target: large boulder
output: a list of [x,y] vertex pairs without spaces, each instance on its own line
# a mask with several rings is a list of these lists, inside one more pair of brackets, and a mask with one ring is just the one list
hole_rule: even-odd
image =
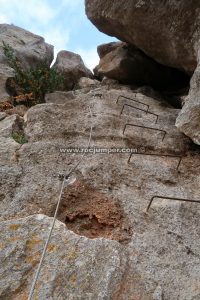
[[74,53],[69,51],[65,51],[63,50],[58,53],[56,61],[53,67],[56,70],[61,74],[63,75],[64,79],[64,84],[63,89],[66,90],[72,90],[76,85],[81,77],[87,77],[92,78],[93,76],[91,71],[85,66],[83,61],[80,55]]
[[79,81],[78,82],[77,87],[80,89],[89,88],[89,89],[91,88],[98,87],[100,84],[101,83],[97,80],[85,77],[81,77]]
[[100,58],[100,62],[98,66],[94,69],[94,73],[97,77],[101,78],[105,76],[112,79],[115,79],[122,83],[129,84],[134,84],[139,86],[144,85],[149,85],[157,89],[170,89],[171,90],[180,88],[186,86],[189,82],[189,76],[178,70],[170,67],[163,66],[156,62],[152,59],[148,57],[141,51],[135,47],[129,45],[126,43],[115,42],[117,43],[113,43],[105,44],[98,46],[97,50],[99,54]]
[[14,72],[13,69],[8,66],[4,64],[0,63],[0,102],[4,102],[10,99],[10,97],[6,89],[6,83],[8,78],[12,78],[14,76]]
[[[116,242],[103,239],[91,240],[84,237],[81,237],[66,229],[63,223],[56,221],[53,235],[48,245],[44,264],[43,265],[34,292],[33,299],[53,300],[54,299],[111,299],[116,287],[119,286],[126,269],[126,257],[124,251],[120,245]],[[52,223],[52,218],[40,214],[20,219],[10,220],[0,223],[1,234],[0,239],[0,243],[2,259],[0,267],[0,298],[5,300],[12,299],[18,300],[27,299],[29,294],[39,261],[42,254],[42,250],[47,239],[49,229]]]
[[[104,44],[98,46],[97,48],[97,52],[100,58],[100,59],[104,57],[107,54],[113,51],[117,48],[122,46],[123,44],[122,42],[112,42]],[[127,43],[123,43],[125,44]]]
[[182,110],[179,115],[176,121],[176,125],[181,131],[192,139],[196,144],[200,145],[200,65],[199,63],[192,78],[190,86],[190,92],[187,100],[184,105]]
[[197,63],[197,51],[200,34],[199,27],[200,5],[198,1],[170,1],[172,0],[162,1],[154,0],[149,2],[145,0],[123,0],[119,1],[107,0],[86,0],[86,13],[88,17],[99,30],[109,35],[114,36],[135,46],[144,51],[146,54],[162,64],[180,69],[190,74],[195,70]]
[[198,1],[173,1],[169,0],[163,1],[154,0],[149,2],[145,0],[124,0],[120,1],[102,0],[86,0],[86,13],[88,17],[99,30],[112,36],[114,36],[139,48],[146,54],[161,64],[179,69],[191,75],[195,72],[191,82],[191,88],[187,102],[184,107],[177,120],[176,125],[179,129],[188,136],[196,143],[200,145],[200,124],[199,119],[200,111],[199,90],[200,86],[199,81],[199,72],[200,68],[197,64],[199,60],[199,52],[198,54],[200,35],[199,25],[200,9],[200,5]]
[[[15,82],[13,78],[15,74],[14,70],[9,66],[9,62],[4,54],[3,43],[4,42],[13,48],[15,56],[25,70],[32,68],[44,63],[50,66],[53,59],[53,46],[46,43],[43,38],[21,28],[17,27],[13,25],[1,24],[0,27],[0,101],[2,108],[0,109],[7,109],[7,105],[11,101],[10,96],[13,90],[15,91],[16,86]],[[18,113],[23,116],[25,109],[21,107],[13,110],[8,113]],[[12,105],[9,106],[12,107]]]
[[[53,59],[53,46],[46,43],[43,37],[34,34],[28,31],[13,25],[1,24],[0,27],[0,47],[2,46],[4,42],[11,46],[14,50],[17,58],[22,64],[24,68],[28,69],[28,68],[37,66],[37,65],[45,63],[50,66]],[[7,60],[3,52],[3,48],[1,47],[0,48],[0,63],[7,64]]]

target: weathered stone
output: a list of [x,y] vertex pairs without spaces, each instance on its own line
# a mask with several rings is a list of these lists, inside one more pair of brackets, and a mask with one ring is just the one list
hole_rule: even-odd
[[[19,27],[12,25],[4,24],[0,24],[0,46],[2,46],[3,41],[9,45],[14,49],[16,57],[21,63],[23,67],[27,69],[31,67],[34,67],[42,63],[46,63],[49,67],[53,59],[53,47],[45,42],[44,38],[41,37]],[[0,63],[7,64],[7,60],[3,53],[3,49],[4,48],[0,47]]]
[[0,136],[3,137],[10,137],[12,134],[13,133],[21,130],[23,125],[23,119],[22,119],[16,114],[12,114],[14,115],[8,116],[8,117],[3,119],[0,123]]
[[[57,221],[48,253],[36,289],[39,299],[71,299],[135,299],[150,300],[162,297],[170,300],[199,298],[199,274],[200,241],[199,224],[200,212],[199,204],[155,199],[148,214],[144,213],[151,198],[156,195],[194,199],[199,199],[198,191],[200,187],[200,165],[199,148],[193,145],[187,137],[178,131],[174,124],[179,111],[157,97],[153,98],[116,84],[115,89],[110,88],[106,85],[99,88],[91,89],[89,93],[84,94],[82,90],[75,91],[73,100],[69,98],[67,93],[65,104],[45,103],[30,108],[25,115],[25,133],[28,138],[28,143],[18,147],[12,157],[7,157],[5,139],[8,139],[9,131],[0,138],[0,145],[5,150],[0,155],[1,160],[0,177],[1,192],[0,197],[1,224],[3,261],[0,266],[2,274],[0,285],[3,300],[22,299],[27,296],[52,219],[42,216],[29,216],[35,214],[53,215],[61,186],[58,174],[66,174],[77,164],[83,153],[72,153],[69,149],[87,147],[91,124],[93,128],[91,146],[96,148],[96,153],[87,153],[73,176],[74,180],[69,187],[65,186],[58,217],[65,225]],[[71,247],[77,248],[75,262],[71,258]],[[127,164],[131,150],[135,153]],[[128,236],[128,244],[124,242],[125,232]],[[99,149],[109,149],[103,153],[98,153]],[[177,171],[180,157],[183,157],[180,165]],[[65,264],[64,258],[70,256]],[[134,127],[136,125],[150,128]],[[121,247],[117,241],[124,243]],[[77,235],[66,229],[73,230]],[[131,99],[127,99],[118,96],[124,96]],[[82,235],[93,237],[89,239]],[[147,154],[160,154],[152,156]],[[91,117],[89,105],[92,111]]]
[[[16,151],[20,149],[21,145],[14,140],[13,138],[13,134],[16,133],[21,134],[23,131],[23,119],[21,118],[17,115],[12,115],[2,119],[0,122],[0,164],[1,166],[8,167],[13,160],[15,161],[16,159]],[[2,193],[4,190],[4,188],[2,186]],[[3,180],[1,177],[2,182],[1,182],[3,186]],[[12,189],[13,187],[11,184],[10,188]],[[2,175],[4,172],[4,170],[2,170]],[[7,174],[4,175],[7,177]],[[6,189],[5,190],[7,190],[8,186]],[[10,173],[9,170],[8,173]]]
[[89,78],[85,77],[81,77],[79,81],[78,82],[77,87],[81,89],[84,88],[94,88],[99,86],[100,84],[101,83],[97,80],[96,80]]
[[[122,248],[117,242],[102,239],[92,240],[77,235],[65,229],[65,225],[56,220],[55,228],[52,237],[48,246],[45,261],[42,267],[35,290],[34,297],[51,300],[58,299],[89,299],[93,300],[100,299],[111,299],[114,292],[120,283],[126,267],[126,257]],[[52,223],[52,219],[42,215],[36,215],[21,219],[16,219],[1,223],[0,228],[1,232],[0,241],[1,258],[0,271],[1,276],[0,281],[0,298],[7,300],[15,299],[16,300],[27,299],[46,239],[48,235],[50,227]]]
[[[16,152],[20,149],[21,145],[18,143],[11,136],[6,138],[5,137],[1,137],[0,148],[0,161],[1,173],[4,173],[0,175],[1,179],[1,191],[0,198],[2,202],[2,195],[9,200],[11,196],[12,198],[14,188],[13,185],[7,182],[5,183],[4,176],[9,178],[9,176],[14,177],[13,175],[15,171],[14,167],[13,169],[12,167],[10,171],[9,168],[7,168],[9,164],[13,165],[13,161],[16,161],[17,156]],[[18,180],[16,177],[16,181]],[[19,172],[18,175],[19,177]]]
[[71,100],[75,98],[74,93],[74,91],[63,92],[61,91],[55,91],[57,92],[50,93],[45,95],[45,101],[46,103],[63,104],[67,102],[69,100]]
[[74,53],[69,51],[65,51],[63,50],[58,53],[56,61],[54,65],[53,66],[59,73],[63,75],[64,79],[64,90],[72,90],[76,85],[81,77],[87,77],[91,78],[93,77],[92,72],[88,69],[86,67],[80,55]]
[[118,42],[109,42],[111,43],[103,44],[102,44],[97,47],[97,51],[100,58],[100,59],[102,58],[109,53],[113,51],[117,48],[122,46],[124,43],[124,46],[128,45],[126,43]]
[[199,54],[198,52],[199,48],[200,32],[199,28],[200,8],[199,3],[195,2],[181,1],[150,1],[130,0],[126,1],[108,1],[86,0],[86,13],[88,17],[100,31],[116,37],[141,49],[144,53],[158,62],[164,65],[179,69],[191,75],[195,72],[191,82],[191,89],[189,95],[188,100],[176,122],[177,127],[185,134],[191,138],[195,143],[200,144],[199,115],[199,66],[197,67]]
[[119,85],[120,85],[118,80],[112,79],[105,76],[102,78],[101,84],[104,85],[112,86],[114,88],[115,87],[119,87]]
[[9,100],[10,97],[6,90],[6,85],[7,79],[12,77],[14,76],[14,72],[13,71],[10,67],[4,64],[0,63],[0,102],[3,102]]
[[150,2],[145,0],[123,0],[119,1],[107,0],[86,0],[86,13],[88,17],[99,30],[109,35],[114,36],[123,41],[125,41],[137,47],[158,62],[165,65],[183,70],[189,74],[193,73],[197,64],[197,53],[200,35],[199,25],[200,7],[198,1],[160,1],[154,0]]
[[9,115],[16,114],[22,117],[24,116],[28,109],[28,107],[24,105],[18,105],[10,109],[6,110],[6,113]]
[[1,122],[4,118],[5,120],[5,117],[8,115],[4,112],[0,112],[0,120]]
[[[142,52],[138,48],[132,47],[125,43],[111,43],[111,46],[109,43],[107,49],[105,44],[103,47],[103,51],[100,47],[100,57],[101,57],[99,65],[94,69],[94,73],[96,77],[102,78],[104,76],[117,80],[122,83],[129,84],[133,84],[136,86],[149,85],[159,90],[169,89],[172,90],[177,90],[189,84],[189,78],[190,77],[175,69],[163,66],[157,63]],[[103,56],[104,52],[106,54]]]
[[185,134],[191,138],[196,144],[200,145],[200,92],[200,63],[199,63],[192,78],[191,83],[190,91],[187,100],[184,105],[178,117],[176,122],[176,126]]

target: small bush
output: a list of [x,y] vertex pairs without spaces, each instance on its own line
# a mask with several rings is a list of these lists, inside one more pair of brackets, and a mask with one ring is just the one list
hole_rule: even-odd
[[25,137],[24,133],[14,133],[13,132],[12,137],[16,142],[20,144],[24,144],[28,142],[27,138]]
[[[14,98],[20,96],[25,97],[27,101],[26,106],[28,102],[30,106],[44,102],[44,98],[46,93],[54,92],[56,90],[62,88],[63,82],[64,80],[62,75],[58,74],[56,70],[52,69],[46,64],[42,64],[34,68],[30,68],[30,70],[24,70],[19,60],[15,57],[14,50],[7,44],[3,41],[3,50],[8,62],[9,66],[14,69],[15,74],[14,83],[11,84],[15,85],[16,83],[16,87],[12,86],[12,91],[14,88],[15,92]],[[26,95],[31,95],[31,98],[27,100]]]

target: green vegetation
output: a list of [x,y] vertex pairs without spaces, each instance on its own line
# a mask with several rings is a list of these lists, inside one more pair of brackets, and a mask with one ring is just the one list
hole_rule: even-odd
[[27,138],[25,137],[24,133],[14,133],[13,132],[12,137],[16,142],[20,144],[24,144],[28,142]]
[[13,68],[15,72],[14,82],[12,82],[12,90],[15,90],[13,97],[19,100],[17,103],[21,102],[25,102],[24,105],[31,106],[40,103],[44,103],[44,98],[46,93],[54,92],[56,90],[62,88],[63,82],[63,75],[58,74],[56,70],[52,69],[46,64],[42,64],[34,68],[30,68],[29,70],[24,70],[21,64],[14,54],[14,50],[7,44],[3,41],[3,50],[6,57],[11,68]]

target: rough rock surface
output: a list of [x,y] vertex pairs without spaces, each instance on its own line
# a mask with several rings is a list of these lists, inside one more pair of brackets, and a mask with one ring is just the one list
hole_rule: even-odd
[[184,87],[188,85],[190,77],[176,69],[163,66],[159,64],[147,56],[141,51],[135,47],[129,45],[125,43],[118,43],[114,43],[104,44],[98,47],[98,51],[100,58],[100,62],[98,66],[94,69],[94,73],[97,77],[101,78],[105,76],[112,79],[115,79],[122,83],[129,84],[133,84],[136,86],[148,85],[159,90],[169,89],[171,90],[175,89],[177,90]]
[[[110,52],[111,52],[117,48],[122,46],[123,43],[121,42],[109,42],[111,43],[102,44],[97,47],[97,52],[101,60],[101,58],[102,58]],[[126,45],[126,43],[123,44]]]
[[[55,227],[53,235],[47,250],[46,258],[37,284],[37,288],[35,292],[34,299],[64,300],[65,299],[111,299],[112,295],[121,281],[126,267],[126,259],[123,248],[116,242],[103,239],[91,240],[74,234],[66,229],[63,223],[57,221]],[[51,218],[43,215],[37,215],[21,219],[9,220],[0,224],[1,235],[0,238],[0,256],[2,260],[0,267],[1,280],[0,293],[0,298],[6,300],[18,300],[27,299],[30,290],[33,277],[40,258],[44,242],[47,238],[48,232],[52,222]]]
[[[155,99],[133,91],[128,87],[119,85],[113,89],[105,85],[88,92],[84,89],[75,91],[72,99],[67,96],[64,104],[49,103],[37,105],[28,110],[24,118],[25,132],[29,142],[20,146],[11,137],[12,130],[22,120],[6,116],[0,123],[0,188],[1,233],[0,240],[1,259],[0,270],[0,299],[26,299],[52,219],[61,185],[58,174],[66,174],[77,162],[81,154],[67,151],[73,147],[87,147],[91,123],[93,128],[91,147],[96,147],[96,153],[88,153],[73,175],[76,179],[64,192],[58,217],[63,223],[57,221],[55,229],[35,292],[39,299],[113,299],[122,300],[126,299],[149,300],[155,299],[186,300],[200,299],[199,281],[200,271],[200,233],[199,228],[200,204],[155,199],[148,214],[144,213],[151,198],[156,195],[194,199],[199,200],[200,176],[200,164],[199,147],[192,144],[188,138],[177,130],[174,124],[180,110],[173,108],[161,100]],[[115,235],[119,228],[121,234],[129,234],[126,243]],[[109,149],[110,153],[98,153],[98,148]],[[132,155],[129,164],[130,149],[141,154]],[[99,198],[105,207],[105,214],[102,214]],[[127,152],[113,152],[117,148],[125,148]],[[149,128],[134,127],[127,124],[149,127]],[[180,155],[183,159],[177,170]],[[152,156],[146,154],[160,154],[164,156]],[[89,111],[89,104],[92,111],[92,118]],[[93,231],[88,232],[92,223]],[[76,201],[80,203],[80,207],[76,206]],[[81,202],[82,196],[86,201]]]
[[6,112],[8,115],[16,114],[22,117],[24,116],[28,109],[28,107],[24,105],[17,105],[10,109],[7,109]]
[[45,95],[45,102],[47,103],[64,104],[68,101],[73,99],[75,98],[74,91],[70,91],[66,92],[62,91],[55,91],[57,92],[50,93]]
[[5,117],[6,119],[7,114],[4,112],[0,112],[0,121],[2,121]]
[[123,0],[119,1],[107,0],[86,0],[86,13],[88,17],[99,30],[109,35],[114,36],[135,46],[142,50],[149,56],[153,58],[158,62],[165,65],[177,68],[191,74],[194,72],[197,64],[197,53],[200,35],[199,25],[200,9],[199,1],[170,1],[172,0],[162,1],[154,0],[150,2],[145,0]]
[[[18,59],[22,64],[24,68],[34,67],[39,64],[46,63],[50,66],[53,59],[53,46],[47,44],[43,38],[28,31],[13,25],[1,24],[0,27],[0,47],[3,41],[11,46],[15,50],[15,54]],[[0,63],[7,64],[7,61],[4,55],[2,46],[0,48]]]
[[86,0],[86,13],[88,17],[99,30],[137,47],[150,57],[164,65],[177,68],[193,76],[191,84],[191,88],[187,102],[177,120],[176,124],[179,129],[196,143],[200,146],[200,126],[199,118],[200,112],[199,91],[199,65],[200,55],[199,51],[200,43],[200,31],[199,27],[200,13],[200,6],[198,1],[158,1],[154,0],[150,2],[145,0],[124,0],[120,1],[102,0]]
[[59,52],[57,56],[56,61],[53,67],[54,68],[60,73],[64,76],[64,90],[72,90],[76,85],[81,77],[87,77],[92,78],[93,76],[91,71],[85,66],[83,61],[80,55],[74,53],[69,51],[64,51],[64,50]]
[[0,102],[3,102],[9,100],[10,97],[6,90],[6,82],[8,78],[12,78],[14,75],[13,69],[8,66],[4,64],[0,63]]
[[192,139],[196,144],[200,145],[200,63],[199,63],[192,78],[190,86],[190,90],[188,98],[184,105],[182,110],[179,115],[176,122],[176,126],[184,133]]
[[85,77],[81,77],[79,81],[78,82],[77,87],[81,89],[84,88],[90,88],[91,90],[91,87],[95,87],[94,88],[99,86],[100,84],[101,83],[97,80],[96,80],[89,78]]

